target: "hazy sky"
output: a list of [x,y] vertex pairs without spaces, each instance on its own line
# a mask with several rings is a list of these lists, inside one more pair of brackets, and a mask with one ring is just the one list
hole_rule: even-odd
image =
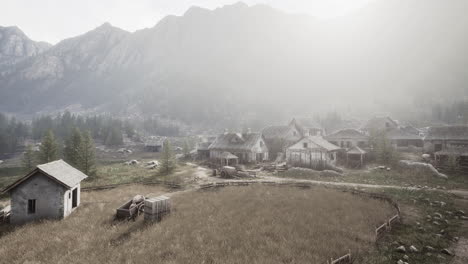
[[[65,38],[76,36],[92,29],[106,22],[129,31],[133,31],[147,27],[152,27],[162,18],[167,15],[181,15],[190,7],[194,5],[211,9],[236,2],[236,0],[116,0],[0,0],[0,26],[6,26],[17,25],[31,38],[38,41],[47,41],[51,43],[55,43]],[[288,12],[305,13],[325,19],[342,15],[359,8],[374,0],[245,0],[244,2],[250,5],[260,3],[264,3]]]

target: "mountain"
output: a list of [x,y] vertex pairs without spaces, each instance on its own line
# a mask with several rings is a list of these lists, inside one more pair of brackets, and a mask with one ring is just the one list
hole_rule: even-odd
[[9,27],[4,27],[0,26],[0,67],[5,67],[10,66],[26,58],[40,54],[46,50],[52,46],[48,43],[42,42],[36,42],[28,38],[19,28],[15,26]]
[[192,6],[183,16],[168,16],[153,27],[130,33],[106,24],[81,36],[65,40],[50,48],[21,60],[5,69],[0,68],[0,111],[32,113],[42,110],[60,109],[72,104],[80,104],[84,109],[98,107],[102,110],[124,115],[129,113],[156,114],[185,121],[198,123],[204,121],[231,123],[244,119],[277,119],[278,115],[309,114],[321,110],[370,111],[400,111],[404,115],[411,107],[445,99],[468,97],[468,71],[467,40],[468,18],[463,14],[468,6],[468,1],[462,0],[443,1],[437,0],[376,0],[366,7],[350,15],[332,20],[318,20],[309,16],[288,14],[264,5],[249,6],[239,3],[212,10]]

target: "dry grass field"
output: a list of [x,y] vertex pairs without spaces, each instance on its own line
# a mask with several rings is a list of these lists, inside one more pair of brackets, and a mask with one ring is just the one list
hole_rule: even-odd
[[134,185],[106,191],[82,192],[82,204],[76,212],[63,221],[47,221],[25,225],[0,236],[0,261],[11,263],[67,263],[323,263],[326,259],[343,255],[349,249],[359,257],[366,254],[374,245],[374,226],[381,223],[394,213],[394,209],[386,203],[335,190],[320,188],[303,189],[288,187],[268,187],[264,186],[232,187],[212,191],[196,192],[184,192],[173,196],[174,212],[159,223],[146,224],[141,218],[134,222],[117,222],[112,219],[116,208],[135,194],[160,194],[164,192],[163,188]]

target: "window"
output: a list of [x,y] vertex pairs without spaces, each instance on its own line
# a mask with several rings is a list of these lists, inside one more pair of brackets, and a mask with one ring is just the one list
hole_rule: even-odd
[[303,143],[303,148],[308,148],[308,143],[306,142]]
[[28,202],[28,214],[35,214],[36,212],[36,199],[29,199]]

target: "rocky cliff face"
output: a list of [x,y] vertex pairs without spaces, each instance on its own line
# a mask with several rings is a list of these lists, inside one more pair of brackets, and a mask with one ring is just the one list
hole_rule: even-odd
[[51,45],[47,43],[43,42],[37,42],[33,41],[26,36],[18,27],[4,27],[0,26],[0,66],[12,65],[26,58],[30,57],[35,56],[45,51],[51,47]]
[[35,112],[46,108],[54,109],[73,104],[80,104],[84,107],[104,106],[113,111],[139,111],[143,113],[156,113],[189,121],[222,118],[226,120],[251,113],[259,115],[270,114],[274,111],[308,113],[318,109],[332,109],[378,105],[382,107],[412,104],[417,100],[428,100],[445,95],[467,96],[468,59],[466,55],[468,20],[464,13],[468,6],[465,0],[454,0],[447,3],[437,0],[378,1],[350,16],[330,21],[320,21],[308,16],[286,14],[263,5],[249,7],[241,3],[223,7],[212,11],[196,7],[189,9],[182,17],[168,16],[152,28],[130,33],[106,24],[81,36],[65,40],[48,49],[23,37],[10,37],[8,41],[0,41],[0,61],[8,61],[8,67],[0,67],[0,111]]

